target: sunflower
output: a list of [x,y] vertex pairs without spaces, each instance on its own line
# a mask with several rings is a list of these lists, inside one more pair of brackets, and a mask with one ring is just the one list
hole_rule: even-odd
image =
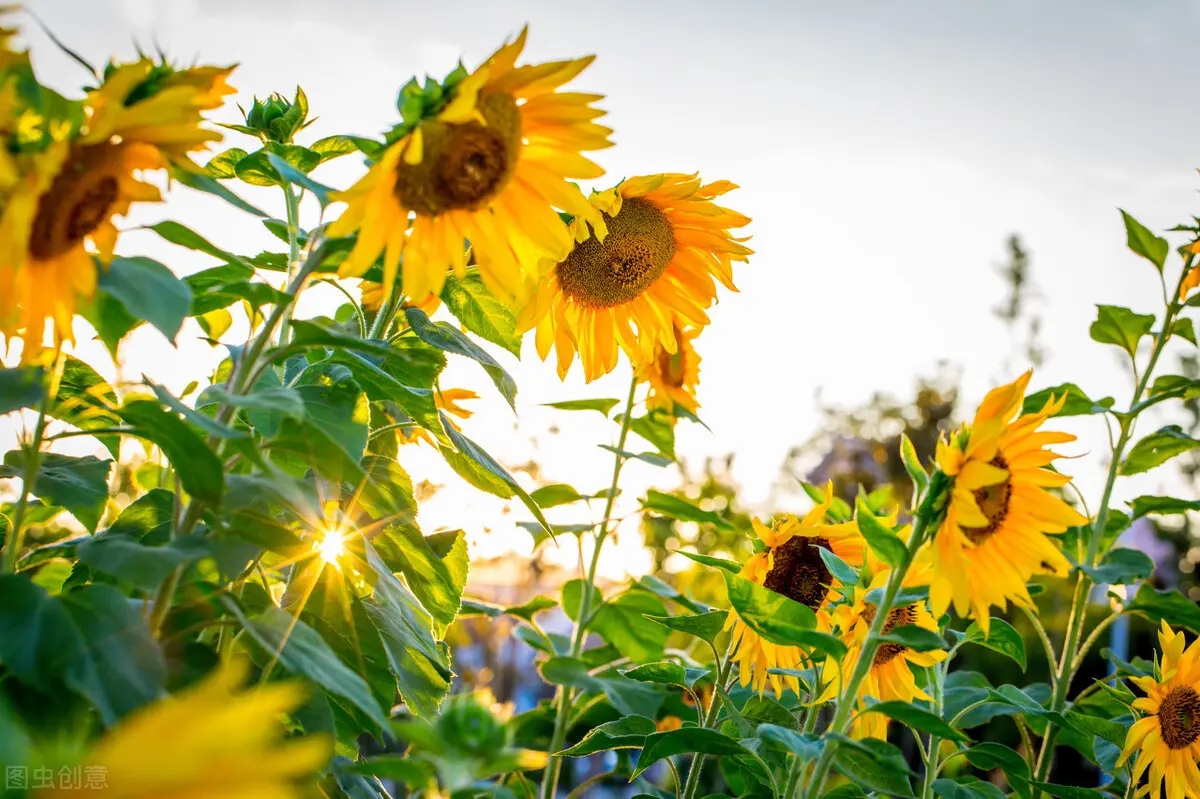
[[588,219],[603,229],[601,216],[569,180],[600,177],[604,171],[580,153],[609,147],[611,130],[594,122],[605,113],[591,105],[602,96],[556,91],[587,68],[594,57],[515,67],[525,45],[526,30],[515,41],[500,48],[474,72],[450,88],[448,100],[435,116],[423,119],[385,150],[380,159],[356,185],[337,196],[349,206],[329,230],[336,237],[358,232],[356,244],[339,271],[342,276],[361,276],[383,254],[383,284],[389,292],[404,255],[402,289],[410,298],[440,293],[448,268],[463,276],[466,265],[464,240],[470,242],[486,286],[499,297],[515,301],[542,258],[561,259],[569,252],[573,240],[555,209]]
[[[755,518],[752,523],[755,532],[766,548],[747,559],[739,576],[803,604],[816,612],[818,630],[829,632],[832,624],[829,605],[840,596],[841,585],[831,574],[820,555],[819,549],[827,549],[852,565],[862,564],[865,545],[855,523],[828,524],[825,520],[833,492],[827,491],[825,500],[808,512],[803,519],[789,514],[781,517],[768,527]],[[731,609],[725,625],[726,630],[732,629],[732,642],[736,649],[733,660],[740,664],[739,680],[742,686],[750,684],[761,695],[769,679],[776,695],[780,696],[785,685],[799,695],[799,681],[796,677],[768,674],[768,670],[776,668],[791,669],[802,668],[809,660],[808,652],[796,646],[777,645],[759,636]]]
[[220,132],[201,127],[202,113],[222,107],[225,96],[236,92],[226,81],[234,67],[200,66],[178,71],[167,64],[143,58],[135,62],[108,66],[102,84],[87,95],[89,118],[84,143],[103,143],[117,136],[122,140],[152,144],[172,161],[182,162],[190,152],[203,149],[222,138]]
[[647,408],[659,408],[672,413],[677,405],[694,414],[699,408],[696,392],[699,379],[700,357],[696,351],[693,342],[703,328],[695,327],[681,331],[677,325],[673,331],[677,346],[673,353],[660,345],[656,347],[650,358],[642,359],[637,366],[636,373],[639,381],[649,384],[650,389],[647,401]]
[[[828,701],[836,697],[856,666],[865,640],[876,615],[876,606],[865,598],[871,592],[885,587],[891,572],[887,566],[868,551],[862,568],[872,575],[868,585],[849,587],[847,601],[833,610],[833,624],[840,632],[848,651],[840,661],[826,659],[822,680],[826,691],[819,701]],[[944,660],[948,653],[940,650],[919,652],[899,644],[885,643],[877,646],[869,672],[859,687],[857,701],[861,704],[868,695],[882,701],[896,700],[910,703],[917,699],[932,700],[917,684],[910,666],[927,667]],[[885,634],[900,626],[917,626],[936,632],[940,628],[923,601],[891,609],[882,629]],[[852,737],[887,739],[888,718],[882,714],[866,711],[859,714],[851,730]],[[930,570],[915,563],[902,581],[905,588],[929,584]],[[905,528],[899,534],[905,539],[910,529]]]
[[1063,407],[1066,397],[1049,398],[1040,411],[1016,417],[1032,372],[1027,372],[1012,383],[990,391],[979,408],[972,424],[947,440],[938,442],[937,465],[955,480],[946,514],[928,552],[934,574],[929,591],[933,615],[941,616],[952,602],[959,616],[971,615],[987,634],[990,606],[1006,607],[1009,600],[1022,606],[1033,606],[1025,585],[1032,575],[1040,573],[1066,574],[1071,568],[1056,544],[1044,534],[1065,532],[1070,526],[1086,524],[1088,520],[1048,490],[1066,486],[1072,478],[1045,467],[1061,456],[1046,447],[1075,440],[1073,435],[1037,429]]
[[[297,683],[271,683],[241,692],[248,668],[238,660],[220,667],[202,682],[178,694],[157,701],[132,714],[101,738],[85,759],[88,768],[103,769],[106,799],[231,799],[254,796],[282,799],[304,795],[300,786],[330,761],[333,743],[327,736],[309,736],[285,740],[278,715],[296,710],[303,702],[305,691]],[[34,792],[35,799],[65,799],[79,794],[78,788]]]
[[40,351],[45,321],[52,320],[56,340],[73,341],[72,322],[79,299],[92,297],[97,282],[96,255],[103,266],[112,259],[118,231],[113,218],[127,214],[133,202],[160,202],[159,188],[138,178],[141,172],[161,169],[220,135],[202,128],[200,112],[215,105],[228,90],[223,81],[228,69],[196,68],[179,72],[144,61],[110,69],[108,78],[86,100],[87,128],[75,137],[65,121],[30,122],[42,131],[38,148],[27,146],[32,134],[20,125],[8,136],[10,149],[19,144],[17,181],[6,191],[0,215],[0,335],[10,338],[22,330],[26,340],[23,357],[27,359]]
[[1200,796],[1200,644],[1200,639],[1185,648],[1185,635],[1172,631],[1164,619],[1159,634],[1162,661],[1155,667],[1156,676],[1132,677],[1132,681],[1148,695],[1133,702],[1133,708],[1148,714],[1133,724],[1128,732],[1125,745],[1117,765],[1122,766],[1134,752],[1138,752],[1131,779],[1136,784],[1149,768],[1149,784],[1137,792],[1139,797],[1147,793],[1155,799],[1160,799],[1165,778],[1167,799],[1178,799]]
[[598,234],[607,229],[607,236],[589,236],[586,216],[575,219],[571,224],[577,243],[568,256],[550,268],[518,320],[523,331],[536,327],[536,346],[542,360],[555,348],[559,375],[564,378],[578,351],[588,382],[610,372],[616,365],[619,345],[634,361],[649,359],[659,346],[668,353],[677,352],[676,325],[705,326],[709,320],[705,311],[717,300],[714,278],[733,291],[732,261],[746,261],[752,252],[728,231],[749,224],[750,218],[715,204],[713,199],[737,187],[725,180],[703,185],[697,175],[661,174],[627,179],[613,189],[592,195],[591,204],[603,213],[604,227],[593,229]]

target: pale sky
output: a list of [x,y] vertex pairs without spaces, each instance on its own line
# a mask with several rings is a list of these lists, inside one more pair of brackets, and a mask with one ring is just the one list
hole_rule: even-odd
[[[902,395],[941,358],[961,365],[968,406],[999,380],[1010,341],[990,312],[1005,290],[995,271],[1007,235],[1018,231],[1032,255],[1051,356],[1033,387],[1074,380],[1095,396],[1114,393],[1124,402],[1130,389],[1109,348],[1090,342],[1087,332],[1097,301],[1157,313],[1159,291],[1151,266],[1125,251],[1118,205],[1158,231],[1200,212],[1194,70],[1185,53],[1200,31],[1200,4],[1193,2],[822,3],[608,2],[604,4],[283,0],[34,0],[29,4],[58,35],[92,62],[158,45],[177,60],[241,64],[233,78],[239,101],[303,85],[317,120],[301,143],[338,132],[377,136],[394,122],[396,90],[415,73],[445,74],[461,56],[470,68],[529,22],[528,60],[599,55],[572,89],[602,93],[617,146],[598,155],[609,174],[594,184],[603,189],[627,175],[690,170],[742,185],[725,203],[753,217],[752,261],[736,275],[742,293],[724,295],[701,342],[701,415],[713,430],[681,425],[679,449],[689,460],[735,452],[735,474],[750,505],[764,502],[789,447],[808,438],[817,422],[813,393],[853,406],[880,388]],[[520,428],[481,372],[471,363],[458,363],[446,377],[485,395],[464,430],[510,465],[529,460],[536,435],[545,477],[592,492],[606,486],[610,465],[593,443],[609,439],[600,417],[547,411],[538,404],[584,396],[624,396],[626,369],[586,387],[576,371],[563,386],[527,345],[523,362],[499,354],[520,386]],[[529,546],[506,520],[528,518],[522,507],[499,517],[503,504],[470,489],[447,489],[422,512],[426,529],[462,525],[473,534],[478,555]],[[229,250],[252,253],[275,242],[255,221],[181,189],[167,205],[136,213],[129,225],[178,218]],[[185,327],[177,353],[156,332],[140,331],[127,347],[131,364],[179,389],[192,375],[187,364],[213,363],[218,356]],[[27,24],[39,77],[66,92],[87,76]],[[212,259],[164,245],[151,234],[123,236],[120,252],[155,256],[184,274],[209,266]],[[1074,464],[1081,488],[1095,501],[1102,462],[1097,421],[1069,424],[1082,438],[1074,453],[1092,452]],[[623,513],[647,485],[671,486],[675,473],[631,466]],[[455,481],[431,452],[404,455],[415,480]],[[351,155],[318,170],[316,178],[342,188],[362,172],[361,162]],[[633,548],[634,528],[605,564],[610,575],[646,567]],[[1120,497],[1150,492],[1170,481],[1169,465],[1119,489]],[[245,190],[248,199],[283,214],[275,193]],[[95,347],[80,353],[109,375]],[[307,310],[322,313],[327,304],[314,295]],[[240,122],[232,104],[216,118]],[[568,430],[555,437],[544,432],[555,421]],[[226,143],[247,148],[248,140],[231,133]]]

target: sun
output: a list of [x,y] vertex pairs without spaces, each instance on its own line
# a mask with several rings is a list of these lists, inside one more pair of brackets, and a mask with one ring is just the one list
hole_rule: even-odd
[[339,565],[339,560],[345,553],[345,533],[340,527],[330,527],[324,533],[320,541],[314,545],[323,560],[335,566]]

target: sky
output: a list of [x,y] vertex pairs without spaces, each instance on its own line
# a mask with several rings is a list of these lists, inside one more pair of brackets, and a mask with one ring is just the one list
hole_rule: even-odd
[[[787,450],[810,437],[819,419],[814,395],[852,407],[882,389],[903,396],[942,359],[961,367],[965,408],[1025,367],[1000,370],[1013,345],[990,310],[1005,294],[997,273],[1007,235],[1018,232],[1030,253],[1050,355],[1032,387],[1075,381],[1093,396],[1129,396],[1128,378],[1112,352],[1087,338],[1096,303],[1126,304],[1143,313],[1158,311],[1160,290],[1152,267],[1126,251],[1119,207],[1159,231],[1200,213],[1199,107],[1184,46],[1200,34],[1200,3],[1163,1],[822,3],[610,2],[598,6],[546,2],[442,2],[286,0],[33,0],[28,5],[64,41],[94,63],[156,45],[179,60],[240,65],[234,75],[238,102],[303,85],[317,119],[300,143],[336,133],[377,136],[396,121],[395,93],[414,74],[444,75],[461,57],[470,68],[529,23],[528,61],[598,55],[571,89],[601,93],[616,146],[598,154],[608,174],[593,185],[604,189],[626,176],[679,170],[739,183],[725,204],[752,217],[754,257],[735,274],[741,293],[723,295],[701,340],[701,415],[711,429],[681,425],[679,450],[691,463],[730,452],[746,504],[763,513]],[[628,369],[586,386],[576,370],[563,385],[527,343],[522,361],[498,354],[520,386],[519,424],[474,364],[456,362],[446,376],[484,395],[464,430],[511,466],[536,456],[548,481],[570,482],[586,493],[607,486],[610,465],[596,446],[616,432],[597,415],[567,415],[539,405],[584,396],[624,396]],[[467,528],[477,555],[529,550],[527,536],[510,525],[525,512],[462,487],[430,451],[404,454],[414,479],[450,484],[421,510],[423,525]],[[166,206],[139,210],[126,221],[129,227],[175,217],[231,251],[254,252],[274,242],[255,220],[181,189]],[[152,330],[139,331],[127,344],[128,374],[142,370],[178,389],[221,357],[186,327],[175,348]],[[1101,486],[1104,440],[1096,419],[1063,424],[1081,437],[1073,451],[1079,486],[1094,502]],[[68,92],[88,76],[33,28],[28,34],[41,80]],[[173,248],[135,229],[121,238],[121,253],[152,255],[184,275],[213,264],[207,257]],[[618,516],[632,510],[647,485],[671,486],[676,473],[631,465]],[[611,576],[647,568],[628,524],[602,567]],[[347,157],[320,168],[314,177],[341,188],[362,173],[359,159]],[[1170,485],[1171,468],[1119,484],[1122,498]],[[79,355],[111,375],[101,348],[82,342]],[[247,199],[282,213],[280,196],[246,189]],[[300,314],[326,312],[331,299],[313,291]],[[233,105],[216,114],[217,121],[240,121]],[[569,563],[574,551],[566,546],[552,556]],[[228,145],[247,147],[249,142],[231,133]]]

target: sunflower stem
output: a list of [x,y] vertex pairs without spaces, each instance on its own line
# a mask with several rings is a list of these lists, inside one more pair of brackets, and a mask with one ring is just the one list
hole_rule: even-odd
[[[929,485],[914,520],[904,562],[892,569],[885,587],[884,594],[878,606],[852,673],[839,695],[834,717],[827,732],[844,735],[854,712],[860,686],[870,671],[886,622],[909,567],[925,539],[928,530],[935,527],[943,511],[945,494],[952,480],[938,469],[931,476]],[[836,740],[827,740],[815,765],[805,796],[812,799],[820,796],[837,747]]]
[[[1169,338],[1174,319],[1183,306],[1178,299],[1183,282],[1193,266],[1194,254],[1188,253],[1173,295],[1164,297],[1166,307],[1159,333],[1155,336],[1148,362],[1138,377],[1127,413],[1118,416],[1120,432],[1114,445],[1104,489],[1090,533],[1085,563],[1092,568],[1102,555],[1101,546],[1106,530],[1112,493],[1126,447],[1132,439],[1134,424],[1138,415],[1146,406],[1140,405],[1142,396],[1148,387],[1158,360]],[[1065,707],[1071,682],[1082,661],[1087,648],[1079,651],[1092,581],[1086,572],[1080,570],[1049,710],[1061,713]],[[1052,767],[1054,742],[1059,728],[1050,720],[1039,752],[1035,777],[1038,782],[1045,782]],[[1088,647],[1094,642],[1094,633],[1088,640]]]
[[[699,778],[707,756],[701,752],[695,755],[680,799],[690,799],[694,796],[699,784]],[[733,643],[731,638],[726,650],[724,659],[718,659],[717,666],[717,681],[727,692],[732,683],[731,674],[733,659]],[[702,720],[701,727],[708,729],[714,726],[719,715],[719,696],[715,690]]]
[[[293,274],[299,262],[300,251],[299,238],[299,196],[294,192],[290,183],[284,180],[281,184],[286,200],[286,209],[288,234],[289,254],[287,277],[289,286],[293,278]],[[290,336],[290,322],[294,308],[294,300],[286,304],[279,331],[279,346],[286,346]]]
[[[602,545],[609,531],[620,475],[625,459],[623,454],[632,420],[632,413],[638,381],[635,373],[630,385],[618,441],[615,449],[613,474],[601,522],[586,575],[586,582],[593,590],[584,590],[581,597],[576,626],[570,652],[571,658],[578,658],[583,647],[597,568]],[[565,742],[572,701],[572,691],[564,686],[559,686],[555,696],[556,712],[554,728],[549,751],[550,759],[546,767],[540,793],[541,799],[553,799],[557,791],[557,785],[561,771],[562,758],[559,754]]]
[[[940,758],[941,740],[938,736],[931,733],[928,742],[928,757],[923,782],[921,799],[930,799],[933,795],[933,784],[940,770],[939,760]],[[944,681],[947,659],[936,665],[933,671],[934,675],[934,701],[933,712],[941,717],[943,711],[944,695]]]
[[39,407],[30,448],[25,454],[25,469],[22,475],[22,483],[9,534],[5,539],[0,564],[0,574],[15,574],[25,532],[24,524],[28,509],[29,499],[41,465],[41,452],[48,420],[47,412],[57,393],[65,364],[65,358],[60,345],[55,352],[53,370],[47,379]]

